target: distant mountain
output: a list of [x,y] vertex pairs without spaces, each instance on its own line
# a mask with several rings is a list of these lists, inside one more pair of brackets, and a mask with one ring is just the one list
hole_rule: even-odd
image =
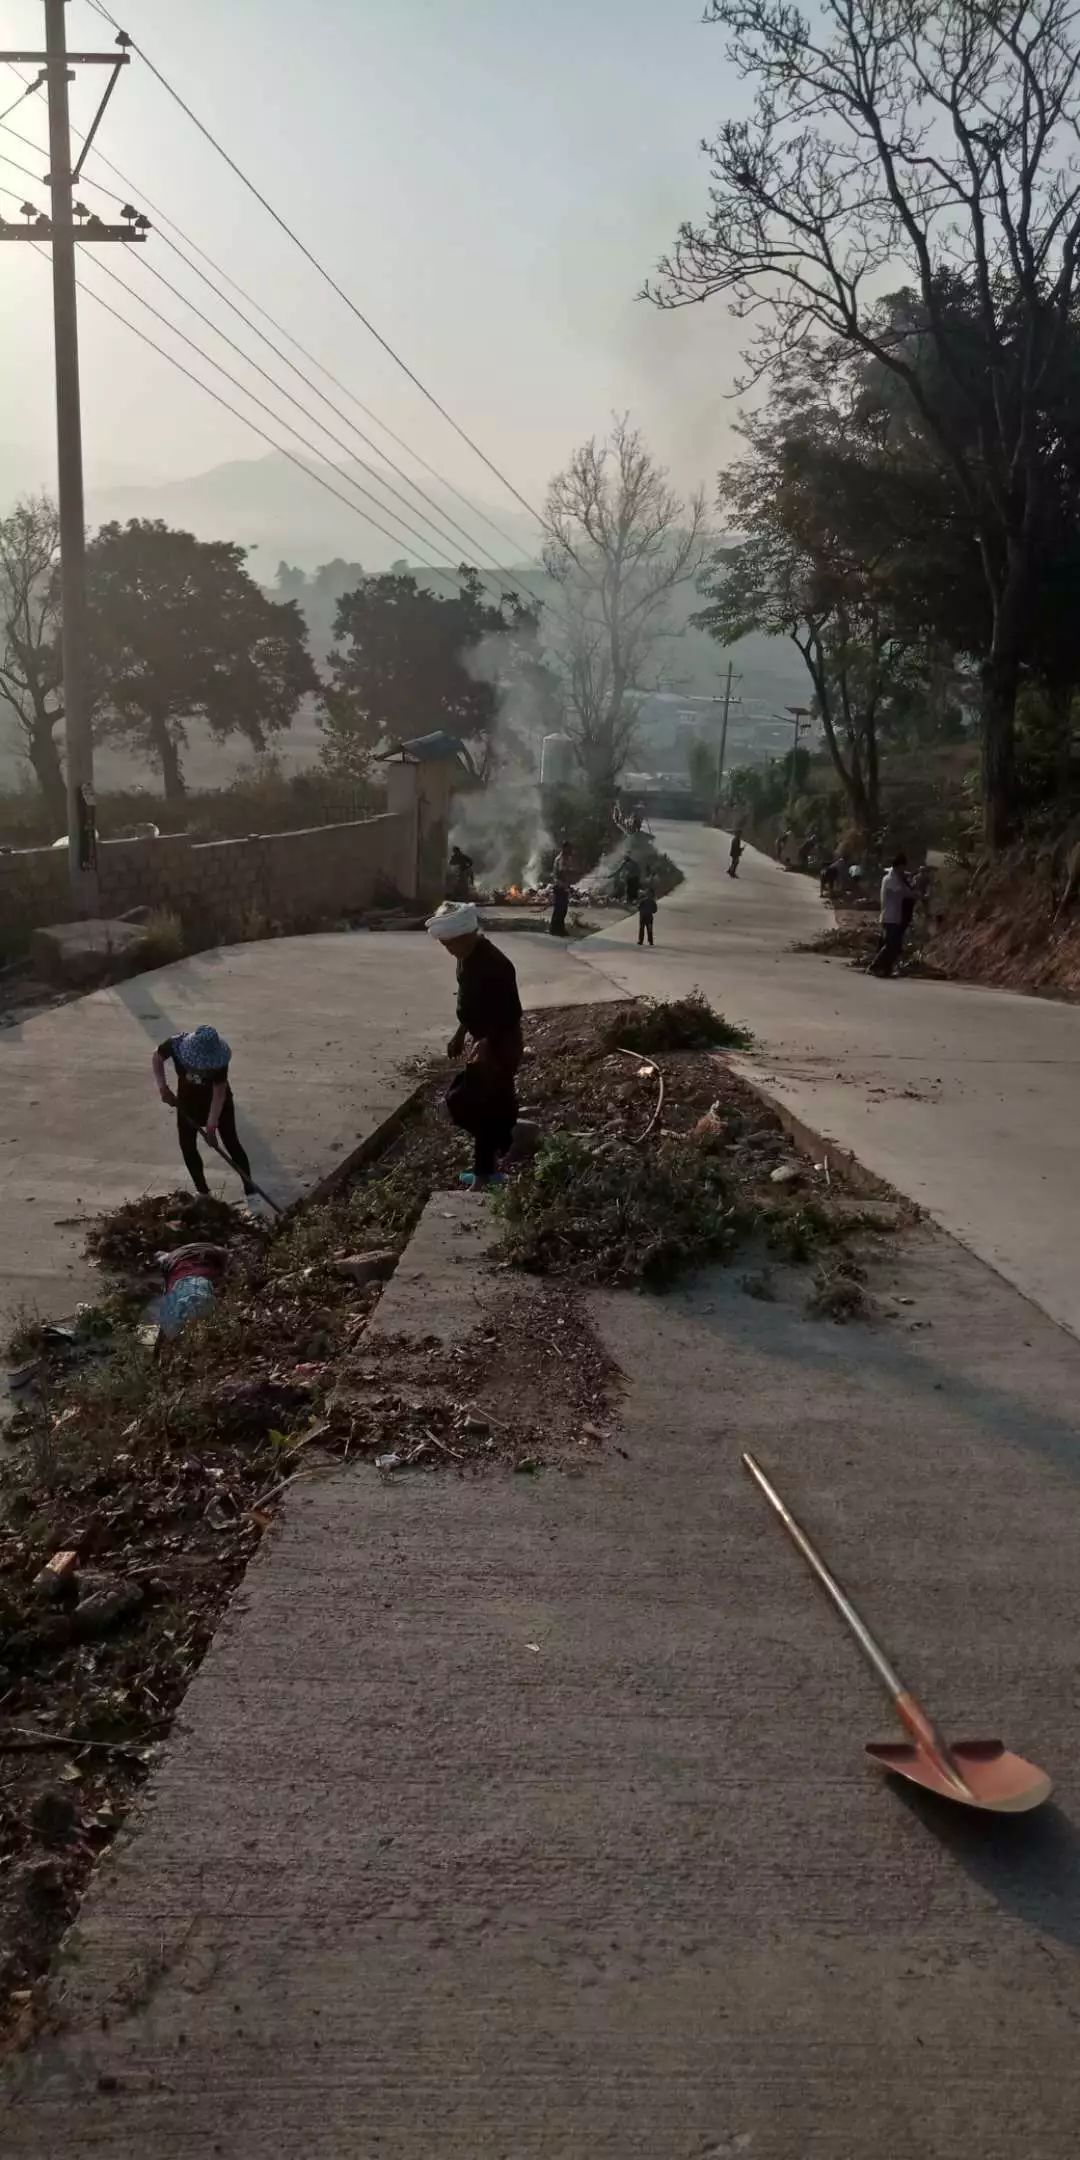
[[[421,543],[404,532],[400,541],[388,539],[365,520],[360,500],[355,511],[328,491],[331,487],[347,498],[350,490],[338,471],[297,452],[326,485],[320,485],[279,454],[225,463],[190,478],[134,485],[88,488],[88,523],[156,517],[194,532],[200,539],[227,539],[259,551],[252,568],[264,583],[271,583],[279,560],[285,559],[309,570],[338,556],[362,561],[367,569],[379,572],[403,557],[413,564],[423,561]],[[448,535],[439,543],[454,562],[470,556],[466,541],[446,524],[454,518],[501,562],[528,553],[536,535],[524,512],[483,503],[473,511],[424,473],[416,478],[436,506],[432,512]],[[404,521],[426,532],[426,505],[395,475],[386,470],[384,480],[414,506],[412,515],[392,497],[385,497],[385,511],[369,508],[392,532]],[[346,468],[357,486],[367,486],[381,499],[384,493],[360,467]],[[481,512],[487,510],[514,543],[513,549],[485,524]]]

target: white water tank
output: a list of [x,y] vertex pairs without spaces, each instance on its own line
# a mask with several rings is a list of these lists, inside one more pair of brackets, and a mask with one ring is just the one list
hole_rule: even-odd
[[569,737],[562,733],[550,733],[543,738],[541,754],[541,786],[546,787],[566,786],[572,781],[575,763],[574,745]]

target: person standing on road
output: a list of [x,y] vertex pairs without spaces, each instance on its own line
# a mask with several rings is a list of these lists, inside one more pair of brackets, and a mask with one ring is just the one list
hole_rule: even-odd
[[[176,1110],[180,1150],[197,1193],[205,1196],[209,1190],[199,1147],[200,1132],[212,1143],[219,1139],[224,1152],[242,1177],[245,1194],[251,1195],[255,1189],[251,1179],[251,1164],[237,1134],[234,1101],[229,1081],[230,1047],[213,1026],[201,1025],[190,1031],[164,1040],[155,1051],[152,1060],[153,1076],[162,1102]],[[165,1068],[170,1061],[175,1070],[175,1089],[169,1085]]]
[[729,857],[728,874],[732,879],[737,878],[739,865],[744,846],[741,827],[736,827],[731,839]]
[[881,939],[878,949],[869,965],[868,972],[881,976],[891,976],[901,956],[904,940],[914,907],[914,894],[907,872],[907,856],[902,850],[896,854],[882,880],[880,903]]
[[457,1008],[458,1026],[448,1046],[449,1057],[460,1058],[468,1043],[473,1044],[467,1064],[452,1080],[445,1100],[450,1117],[474,1142],[473,1172],[463,1174],[462,1182],[476,1188],[492,1182],[500,1157],[510,1149],[517,1120],[516,1074],[523,1055],[521,1003],[513,963],[481,933],[475,905],[444,903],[427,922],[426,929],[456,961],[458,984]]
[[820,896],[825,899],[832,899],[838,891],[842,894],[846,886],[847,878],[847,861],[841,850],[826,862],[821,871],[819,885]]
[[652,881],[645,883],[641,891],[638,903],[638,946],[642,946],[646,940],[651,948],[654,943],[653,925],[657,910],[657,902]]
[[565,926],[570,897],[572,869],[572,853],[569,842],[564,842],[555,857],[552,874],[553,890],[552,909],[549,927],[550,934],[554,936],[566,936]]
[[464,902],[471,898],[474,868],[473,860],[456,843],[450,851],[446,883],[446,894],[448,898]]

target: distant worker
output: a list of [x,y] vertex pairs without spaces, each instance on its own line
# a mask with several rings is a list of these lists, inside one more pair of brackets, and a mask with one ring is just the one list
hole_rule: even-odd
[[832,899],[837,892],[844,890],[847,880],[847,862],[842,850],[825,863],[820,874],[820,893],[822,898]]
[[741,827],[736,827],[731,839],[729,857],[728,874],[732,879],[737,878],[739,865],[744,848]]
[[901,850],[894,857],[882,880],[880,901],[881,941],[867,971],[878,976],[891,976],[901,956],[905,937],[914,908],[915,893],[907,873],[907,856]]
[[646,940],[651,948],[654,943],[653,925],[658,905],[653,884],[648,880],[642,887],[638,902],[638,946],[642,946]]
[[555,857],[552,872],[552,907],[549,929],[551,936],[566,936],[565,928],[570,899],[573,859],[573,853],[569,842],[564,840]]
[[471,1042],[472,1047],[465,1068],[454,1076],[445,1101],[451,1120],[474,1139],[473,1171],[462,1174],[461,1183],[477,1189],[496,1178],[499,1158],[510,1149],[517,1120],[516,1075],[523,1053],[521,1025],[522,1010],[513,963],[481,933],[475,905],[445,902],[427,922],[427,931],[457,961],[457,1029],[448,1046],[448,1055],[457,1059]]
[[466,903],[472,896],[474,868],[473,860],[456,844],[450,852],[446,882],[447,898]]
[[637,907],[641,888],[642,876],[640,865],[632,855],[628,855],[624,863],[622,872],[626,903],[631,910]]
[[[201,1025],[190,1031],[164,1040],[153,1054],[152,1070],[162,1103],[176,1109],[179,1147],[197,1193],[207,1196],[209,1189],[199,1147],[200,1133],[212,1144],[220,1138],[223,1151],[242,1177],[245,1194],[254,1193],[250,1162],[237,1134],[234,1100],[229,1082],[230,1048],[213,1026]],[[171,1060],[176,1076],[175,1090],[167,1083],[166,1066]]]

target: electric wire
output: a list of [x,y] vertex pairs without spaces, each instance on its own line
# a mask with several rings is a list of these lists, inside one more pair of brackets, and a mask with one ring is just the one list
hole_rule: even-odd
[[[309,247],[291,227],[136,41],[130,43],[158,82],[276,224],[431,405],[543,530],[544,519],[504,472],[493,462],[370,320]],[[121,26],[101,0],[88,0],[95,11],[119,33]]]
[[0,112],[0,123],[4,122],[10,114],[16,111],[26,98],[39,89],[44,78],[40,76],[36,81],[28,82],[13,69],[20,81],[25,83],[20,97],[16,98],[9,107]]
[[[91,298],[111,316],[227,411],[310,479],[397,545],[399,539],[319,473],[312,470],[288,448],[281,444],[256,422],[198,376],[173,354],[126,317],[82,278],[76,278],[79,289]],[[31,242],[32,251],[47,265],[50,259],[43,247]]]
[[[383,502],[332,460],[326,459],[319,445],[313,443],[255,392],[234,375],[106,264],[98,258],[94,266],[121,287],[124,292],[192,350],[203,362],[214,370],[269,417],[276,425],[295,437],[311,454],[323,460],[346,484],[375,505],[387,517],[395,516]],[[438,554],[445,565],[456,572],[460,565],[434,545],[427,536],[403,519],[398,519],[399,531],[393,532],[373,519],[368,519],[398,546],[402,545],[402,530],[409,533],[426,551]]]
[[[456,545],[451,534],[436,524],[433,518],[421,511],[385,479],[378,469],[356,454],[330,427],[262,366],[147,259],[141,249],[136,258],[141,269],[155,278],[233,351],[279,395],[299,411],[349,458],[356,463],[407,511],[413,515],[420,514],[440,539],[452,548]],[[392,517],[401,514],[382,505]],[[410,532],[416,533],[416,528],[402,521]],[[130,288],[134,297],[143,299]],[[421,533],[426,545],[431,545]]]
[[[536,607],[546,604],[521,572],[510,570],[441,506],[344,413],[271,340],[196,264],[192,262],[159,225],[169,225],[198,254],[265,319],[376,426],[444,488],[464,504],[472,516],[487,524],[513,550],[519,545],[485,510],[472,503],[468,496],[420,454],[311,353],[188,234],[137,185],[95,147],[91,154],[124,182],[130,193],[141,199],[161,223],[155,228],[158,238],[259,338],[393,471],[465,539],[471,551],[484,557],[512,587],[516,585]],[[102,182],[84,173],[80,182],[121,204],[126,199]],[[39,184],[42,177],[2,152],[3,161]],[[4,131],[29,148],[37,150],[41,147],[19,131],[5,126]]]

